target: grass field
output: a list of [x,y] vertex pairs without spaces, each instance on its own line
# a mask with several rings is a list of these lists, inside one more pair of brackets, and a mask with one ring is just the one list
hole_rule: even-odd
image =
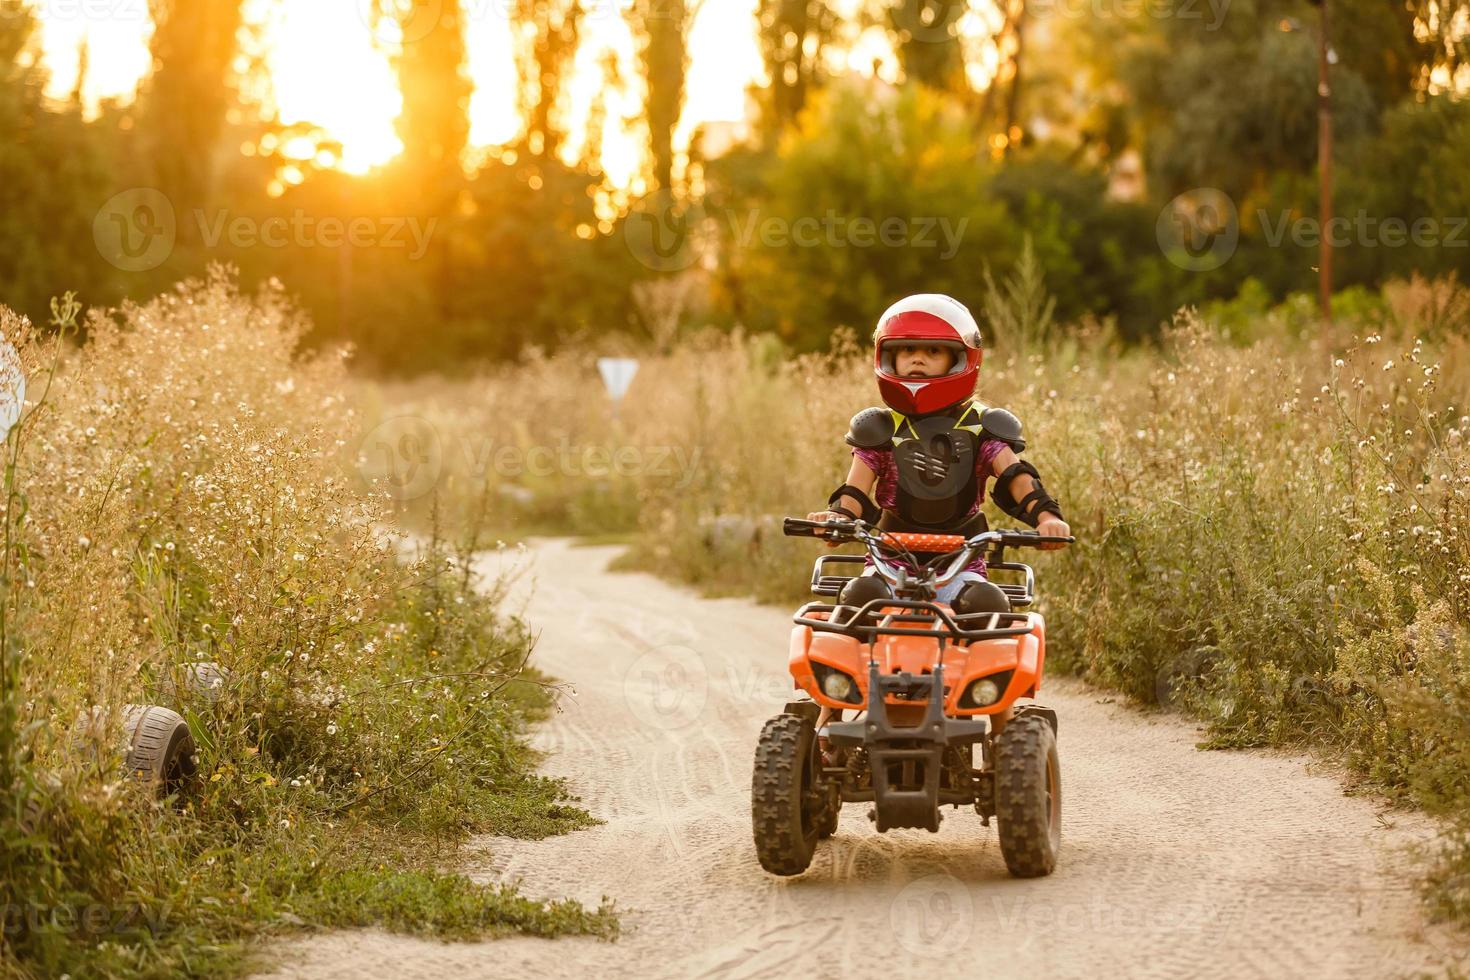
[[[1036,559],[1050,630],[1051,664],[1146,703],[1187,711],[1207,722],[1210,747],[1309,746],[1340,756],[1360,784],[1446,817],[1450,829],[1431,880],[1431,900],[1448,915],[1470,917],[1470,560],[1470,340],[1470,294],[1451,280],[1390,285],[1382,295],[1347,294],[1336,327],[1322,329],[1308,306],[1294,302],[1266,312],[1227,307],[1180,314],[1158,348],[1124,348],[1098,323],[1064,333],[1027,319],[1035,301],[989,311],[1025,342],[988,353],[978,393],[986,403],[1010,408],[1025,422],[1031,458],[1063,505],[1079,541],[1068,551]],[[586,351],[487,376],[428,403],[451,407],[435,422],[447,446],[498,431],[521,456],[564,446],[556,473],[527,474],[481,453],[482,466],[454,469],[461,500],[513,501],[500,520],[574,533],[638,533],[624,566],[656,570],[709,591],[793,603],[804,595],[813,556],[812,542],[781,537],[779,517],[819,508],[847,471],[846,419],[877,400],[868,353],[849,337],[827,354],[789,358],[768,338],[699,334],[676,346],[647,352],[626,401],[615,416]],[[590,448],[632,464],[592,472],[564,464]]]
[[[461,522],[455,539],[429,532],[410,550],[388,532],[392,499],[355,466],[359,417],[341,355],[298,353],[301,324],[277,292],[244,298],[222,275],[147,303],[78,323],[75,308],[60,303],[52,330],[37,329],[6,313],[1,326],[28,381],[26,410],[6,445],[4,577],[0,581],[0,902],[0,975],[229,975],[250,965],[250,939],[305,927],[366,924],[454,938],[505,932],[615,934],[611,909],[535,901],[443,871],[470,833],[539,837],[590,823],[559,783],[538,776],[523,730],[552,706],[553,687],[527,664],[534,641],[528,626],[498,608],[506,582],[480,582],[462,557],[477,547],[474,528]],[[119,749],[124,705],[161,704],[182,712],[198,744],[198,774],[168,800],[126,773]],[[188,670],[208,662],[228,672],[219,688],[189,684]]]

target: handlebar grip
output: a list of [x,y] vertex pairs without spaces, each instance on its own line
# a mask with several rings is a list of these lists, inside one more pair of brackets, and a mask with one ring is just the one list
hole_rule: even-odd
[[783,534],[787,536],[798,536],[821,537],[824,530],[820,524],[808,520],[792,518],[784,518],[783,523]]
[[1065,536],[1041,535],[1036,532],[1007,532],[1002,542],[1006,546],[1022,547],[1042,544],[1057,543],[1071,544],[1075,542],[1075,537],[1070,535]]

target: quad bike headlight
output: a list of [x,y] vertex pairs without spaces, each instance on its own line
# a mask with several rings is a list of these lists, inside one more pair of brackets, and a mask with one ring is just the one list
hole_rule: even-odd
[[840,702],[854,704],[860,704],[860,697],[856,682],[851,676],[844,672],[823,664],[813,663],[813,671],[818,687],[827,697]]
[[1009,684],[1013,671],[1003,671],[1002,672],[977,679],[970,684],[960,700],[960,707],[965,708],[987,707],[999,701]]

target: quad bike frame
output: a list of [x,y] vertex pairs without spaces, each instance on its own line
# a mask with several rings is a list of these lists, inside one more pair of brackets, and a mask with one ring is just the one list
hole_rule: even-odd
[[[938,831],[942,805],[973,805],[986,821],[995,814],[993,774],[977,767],[945,766],[947,752],[983,742],[991,730],[990,717],[1013,706],[1018,698],[1036,696],[1044,658],[1044,620],[1035,613],[985,613],[957,616],[936,601],[884,598],[867,602],[844,624],[830,620],[835,607],[810,602],[797,613],[791,639],[790,671],[796,683],[812,700],[791,702],[785,710],[817,721],[821,706],[836,709],[863,708],[863,720],[829,723],[824,731],[832,747],[863,751],[871,776],[863,780],[845,768],[823,773],[840,784],[840,802],[873,802],[872,818],[879,832],[902,827]],[[855,700],[838,700],[825,693],[816,677],[823,671],[839,671],[853,679]],[[987,704],[977,704],[968,693],[989,678],[1001,695]],[[1029,704],[1016,713],[1041,716],[1056,734],[1057,719],[1054,710]],[[945,683],[950,670],[960,683]],[[968,760],[974,753],[962,750],[957,757]]]
[[[1057,715],[1051,708],[1016,701],[1036,697],[1044,668],[1045,626],[1040,614],[1018,610],[1033,603],[1034,574],[1028,565],[1003,561],[1003,546],[1045,543],[1035,532],[986,532],[972,539],[923,536],[921,543],[955,546],[946,572],[926,563],[914,578],[883,563],[878,548],[902,543],[905,536],[867,530],[861,522],[832,522],[865,543],[899,596],[873,599],[856,608],[812,601],[795,613],[788,662],[794,684],[811,698],[789,702],[763,733],[754,787],[757,847],[763,866],[777,874],[801,873],[811,856],[805,842],[832,833],[842,803],[871,802],[869,816],[878,831],[903,828],[939,829],[942,805],[973,805],[987,825],[997,815],[1002,823],[1002,850],[1013,873],[1023,876],[1050,873],[1059,839],[1060,788],[1055,749]],[[1001,585],[1013,611],[960,614],[933,599],[935,589],[964,567],[982,545],[990,548],[989,570],[1019,573],[1022,583]],[[785,838],[794,844],[783,852],[762,845],[762,813],[768,834],[778,827],[775,785],[789,767],[792,790],[809,810]],[[811,584],[816,594],[835,597],[849,577],[830,574],[832,564],[865,562],[861,556],[826,556],[816,561]],[[1009,741],[1029,748],[1011,750],[1010,766],[998,765],[992,717],[1010,709]],[[802,756],[786,768],[765,743],[774,725]],[[859,720],[831,721],[818,731],[823,709],[863,711]],[[1025,840],[1007,847],[1007,817]],[[835,761],[824,762],[817,736],[824,735]],[[811,522],[787,521],[798,528]]]

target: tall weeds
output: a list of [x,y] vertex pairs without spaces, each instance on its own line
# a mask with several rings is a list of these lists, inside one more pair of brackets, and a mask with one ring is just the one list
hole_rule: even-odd
[[[6,443],[5,562],[0,604],[0,908],[0,972],[28,975],[222,972],[244,965],[241,943],[253,934],[301,925],[366,923],[459,936],[508,929],[607,933],[615,926],[606,911],[536,903],[436,871],[436,854],[473,831],[540,837],[588,822],[557,783],[537,777],[521,732],[552,703],[544,682],[526,664],[534,640],[524,624],[496,609],[504,583],[479,583],[463,557],[476,549],[474,526],[458,548],[432,533],[415,555],[401,557],[387,492],[353,465],[362,423],[340,352],[304,358],[297,350],[304,326],[275,285],[247,299],[220,271],[148,303],[86,317],[82,345],[68,342],[76,310],[59,307],[57,330],[41,331],[3,311],[0,328],[17,349],[30,400]],[[163,704],[182,712],[198,743],[198,778],[168,801],[128,776],[118,744],[125,704]],[[199,684],[200,664],[212,664],[217,684]]]
[[[1340,753],[1356,777],[1461,823],[1447,839],[1437,902],[1458,915],[1470,910],[1470,822],[1470,632],[1470,341],[1459,328],[1467,293],[1452,281],[1395,283],[1380,297],[1356,297],[1357,318],[1325,333],[1295,302],[1260,314],[1246,331],[1220,329],[1193,313],[1180,314],[1159,348],[1122,350],[1104,324],[1064,333],[1021,329],[1042,311],[1034,286],[1017,280],[991,290],[991,304],[1030,348],[988,351],[978,396],[1017,412],[1028,431],[1029,451],[1080,539],[1072,549],[1036,559],[1049,622],[1050,663],[1147,702],[1189,711],[1208,721],[1210,745],[1316,745]],[[867,349],[844,339],[828,354],[787,359],[765,339],[736,336],[700,338],[670,353],[648,355],[616,425],[584,407],[577,438],[636,447],[677,446],[696,463],[677,479],[635,473],[617,491],[637,501],[637,545],[625,561],[711,590],[793,602],[804,594],[813,556],[810,546],[780,536],[779,517],[820,507],[849,464],[842,438],[850,415],[877,401]],[[566,358],[536,367],[586,395],[585,406],[606,404],[588,364]],[[528,438],[558,439],[555,408],[529,395]],[[548,514],[571,514],[583,484],[539,488]],[[602,528],[632,526],[622,500],[608,500]],[[520,387],[504,376],[482,382],[494,400]],[[584,531],[595,525],[578,518],[563,526]]]

